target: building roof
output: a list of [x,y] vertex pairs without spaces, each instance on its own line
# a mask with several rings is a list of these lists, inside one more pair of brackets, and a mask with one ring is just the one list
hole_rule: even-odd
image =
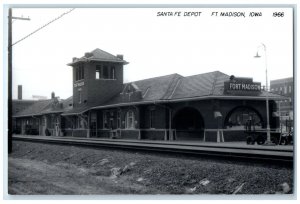
[[69,110],[72,110],[73,97],[69,97],[69,98],[60,101],[56,99],[57,100],[53,100],[53,102],[47,107],[43,110],[42,109],[41,114],[47,114],[56,113],[60,113],[65,112]]
[[59,113],[64,112],[73,108],[69,105],[72,104],[72,97],[67,98],[69,99],[61,100],[59,102],[58,98],[51,99],[45,100],[40,100],[36,101],[25,109],[17,113],[13,114],[13,117],[28,117],[41,115],[55,113]]
[[50,99],[46,100],[39,100],[35,102],[35,103],[23,110],[19,112],[12,116],[17,117],[28,117],[32,116],[41,115],[41,112],[50,106],[50,105],[53,101],[53,99]]
[[[133,105],[149,103],[161,103],[190,100],[198,100],[212,98],[235,99],[246,99],[265,100],[267,92],[263,91],[254,96],[236,95],[224,95],[224,82],[229,80],[230,76],[218,71],[212,72],[196,75],[185,77],[175,74],[152,78],[128,83],[124,84],[123,91],[104,103],[96,105],[92,109],[104,108]],[[276,99],[282,96],[268,92],[268,97],[271,99]],[[134,90],[128,90],[131,84],[134,84]]]
[[[103,103],[95,102],[86,104],[83,106],[74,108],[69,105],[73,102],[71,97],[58,103],[54,100],[47,100],[36,103],[27,109],[17,114],[16,117],[19,117],[29,115],[37,115],[53,113],[61,113],[66,116],[71,115],[81,114],[91,109],[107,108],[151,103],[163,103],[179,101],[196,100],[201,100],[213,98],[228,99],[232,99],[265,100],[267,92],[263,91],[254,96],[226,95],[224,93],[224,82],[229,80],[230,76],[218,71],[196,75],[185,77],[178,74],[173,74],[164,76],[141,80],[123,84],[123,91],[117,94],[107,101]],[[276,94],[268,93],[268,97],[271,99],[283,98]]]
[[65,111],[61,114],[64,116],[75,115],[81,114],[91,109],[93,107],[90,105],[85,105],[85,106],[73,108]]
[[12,115],[14,115],[19,112],[22,111],[36,102],[38,100],[27,100],[13,99],[12,102]]
[[90,52],[86,53],[85,54],[85,55],[80,58],[73,58],[73,62],[72,62],[67,65],[71,66],[74,65],[79,62],[87,62],[91,61],[106,62],[113,62],[125,64],[127,64],[129,63],[122,59],[123,57],[120,55],[115,56],[109,53],[98,48]]
[[172,99],[185,98],[213,95],[223,95],[224,80],[225,81],[229,80],[229,76],[221,72],[217,71],[214,72],[211,72],[192,76],[186,77],[182,79],[172,97]]

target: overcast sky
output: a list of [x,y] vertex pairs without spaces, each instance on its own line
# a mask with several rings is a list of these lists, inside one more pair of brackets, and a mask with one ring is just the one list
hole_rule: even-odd
[[[17,98],[17,85],[23,85],[23,99],[31,99],[33,95],[40,95],[50,97],[52,90],[63,99],[72,95],[72,80],[71,67],[65,65],[72,61],[72,57],[81,57],[86,52],[99,48],[112,54],[123,54],[125,60],[130,63],[124,67],[124,82],[132,81],[175,73],[186,76],[204,73],[218,70],[227,74],[243,77],[251,77],[256,81],[265,83],[265,54],[262,47],[258,48],[261,43],[266,44],[267,63],[270,80],[293,76],[293,28],[292,9],[242,9],[232,9],[182,8],[178,9],[128,8],[113,9],[103,8],[75,8],[77,9],[24,40],[13,46],[13,98]],[[13,43],[57,17],[70,9],[60,8],[44,9],[36,8],[34,9],[13,9],[13,16],[30,17],[30,21],[14,20],[13,25]],[[213,11],[217,12],[226,11],[235,11],[246,12],[246,18],[222,17],[210,16]],[[159,11],[182,12],[180,17],[170,16],[161,17],[156,16]],[[249,11],[261,11],[264,16],[255,18],[248,17]],[[185,17],[183,12],[203,12],[197,17]],[[272,17],[274,11],[284,12],[284,17]],[[253,57],[258,50],[262,58],[257,59]]]

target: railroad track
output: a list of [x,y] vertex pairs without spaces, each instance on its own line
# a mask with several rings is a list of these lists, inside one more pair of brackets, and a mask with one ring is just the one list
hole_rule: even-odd
[[205,143],[197,142],[195,143],[164,141],[129,140],[108,139],[61,137],[30,136],[24,136],[14,135],[12,140],[18,140],[35,142],[50,143],[69,145],[96,147],[118,148],[130,150],[139,150],[161,152],[196,155],[209,156],[230,159],[235,159],[254,162],[269,162],[282,164],[283,163],[293,164],[294,153],[292,148],[281,148],[265,146],[255,146],[249,145],[247,146],[229,145],[225,143],[221,144],[217,143]]

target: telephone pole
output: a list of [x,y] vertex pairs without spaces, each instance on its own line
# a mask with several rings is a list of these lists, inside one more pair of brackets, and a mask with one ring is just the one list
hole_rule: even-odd
[[13,127],[12,114],[12,19],[23,20],[30,20],[29,18],[17,17],[13,17],[12,14],[12,8],[9,8],[8,25],[8,153],[11,153],[12,151],[12,131]]

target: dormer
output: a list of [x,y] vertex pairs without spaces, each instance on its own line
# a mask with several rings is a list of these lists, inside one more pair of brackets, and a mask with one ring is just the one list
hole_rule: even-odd
[[122,92],[120,93],[122,97],[122,100],[123,102],[138,101],[142,99],[142,92],[139,88],[135,83],[130,83],[126,84]]

